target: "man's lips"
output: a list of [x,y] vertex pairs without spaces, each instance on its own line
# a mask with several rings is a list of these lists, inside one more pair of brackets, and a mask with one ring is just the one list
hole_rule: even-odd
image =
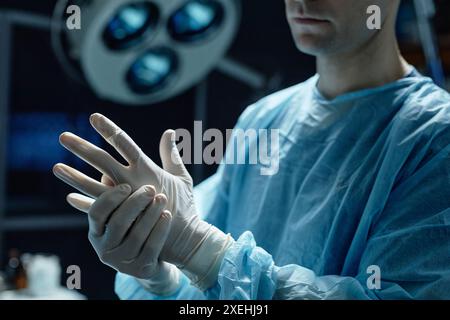
[[293,17],[292,19],[295,23],[307,25],[312,25],[326,23],[330,22],[328,20],[316,19],[317,18],[304,17],[296,16],[298,17]]

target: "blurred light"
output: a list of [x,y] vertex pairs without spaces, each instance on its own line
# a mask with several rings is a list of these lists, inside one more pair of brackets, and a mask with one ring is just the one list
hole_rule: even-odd
[[126,49],[141,42],[145,38],[144,35],[156,27],[159,17],[158,9],[154,4],[148,3],[135,3],[120,7],[114,17],[109,22],[104,32],[103,37],[105,43],[110,49],[119,50]]
[[176,72],[178,63],[177,61],[176,54],[167,48],[162,48],[158,49],[153,49],[148,51],[143,55],[137,59],[135,63],[131,67],[127,75],[127,82],[129,86],[135,93],[144,94],[148,94],[160,89],[165,85],[166,85],[170,77]]
[[185,42],[192,42],[203,38],[209,34],[213,30],[219,26],[223,19],[224,13],[222,5],[215,1],[197,0],[192,0],[187,3],[170,17],[169,22],[169,31],[171,35],[175,40]]
[[[79,79],[86,81],[98,97],[126,105],[149,105],[169,99],[196,85],[203,79],[222,61],[237,33],[241,16],[240,0],[179,0],[175,1],[161,0],[84,0],[81,5],[84,18],[82,30],[70,32],[64,29],[52,31],[52,38],[56,39],[55,52],[67,70],[74,70],[73,74],[79,74]],[[54,15],[55,21],[66,18],[62,4]]]

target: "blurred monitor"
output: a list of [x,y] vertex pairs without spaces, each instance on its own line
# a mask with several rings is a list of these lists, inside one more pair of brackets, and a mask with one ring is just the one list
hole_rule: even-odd
[[8,164],[9,170],[24,171],[34,171],[48,174],[55,162],[55,161],[75,164],[78,167],[82,167],[85,163],[62,148],[58,141],[60,134],[65,131],[72,131],[92,142],[97,144],[101,142],[100,136],[92,129],[87,120],[89,115],[87,114],[76,114],[41,112],[43,113],[31,112],[29,113],[17,113],[12,115],[10,119],[10,130],[8,150]]

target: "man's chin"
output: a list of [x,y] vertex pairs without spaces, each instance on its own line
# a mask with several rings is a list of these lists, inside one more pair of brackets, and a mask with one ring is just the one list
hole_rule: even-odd
[[296,47],[303,53],[316,56],[327,53],[331,50],[330,46],[331,42],[313,35],[302,35],[295,38]]

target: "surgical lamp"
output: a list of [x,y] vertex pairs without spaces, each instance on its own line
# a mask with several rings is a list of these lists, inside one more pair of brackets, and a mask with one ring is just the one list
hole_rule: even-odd
[[[65,9],[71,4],[79,5],[82,15],[82,30],[69,30],[65,28],[53,28],[53,41],[56,52],[65,69],[86,81],[98,96],[118,103],[130,105],[143,105],[156,103],[170,98],[198,84],[210,72],[221,64],[237,33],[241,14],[239,0],[117,0],[113,1],[95,0],[61,0],[57,3],[53,19],[59,27],[65,17]],[[229,60],[223,65],[230,65]],[[254,73],[250,78],[255,79]]]

